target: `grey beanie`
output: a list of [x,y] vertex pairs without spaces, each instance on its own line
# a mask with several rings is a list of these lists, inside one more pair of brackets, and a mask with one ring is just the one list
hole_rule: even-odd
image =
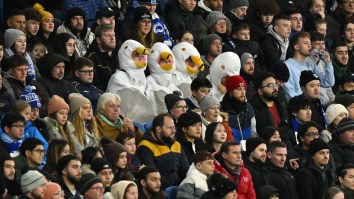
[[212,11],[212,12],[208,14],[205,20],[207,27],[210,28],[215,24],[219,21],[217,20],[223,19],[227,20],[227,18],[222,12],[216,11]]
[[22,35],[26,37],[26,35],[21,30],[15,29],[7,29],[4,34],[5,46],[6,47],[11,48],[20,35]]
[[214,96],[206,95],[202,100],[199,105],[200,109],[202,113],[206,111],[209,108],[214,105],[220,105],[220,103]]
[[250,58],[254,59],[252,55],[249,53],[246,52],[242,54],[241,57],[241,67],[243,67],[247,60]]
[[73,114],[78,110],[79,110],[82,105],[83,107],[83,105],[88,103],[91,104],[91,101],[79,93],[71,93],[69,96],[70,109],[71,113],[72,114]]
[[203,38],[202,48],[203,50],[206,54],[210,51],[210,47],[213,42],[217,39],[219,39],[221,42],[222,40],[218,35],[214,34],[210,34],[208,35],[207,36]]
[[229,3],[229,8],[232,9],[240,7],[245,6],[249,7],[249,1],[247,0],[231,0]]
[[42,186],[40,185],[46,184],[46,180],[44,176],[39,172],[35,170],[29,170],[29,171],[22,175],[21,178],[21,189],[23,193],[26,193],[31,191],[37,187]]

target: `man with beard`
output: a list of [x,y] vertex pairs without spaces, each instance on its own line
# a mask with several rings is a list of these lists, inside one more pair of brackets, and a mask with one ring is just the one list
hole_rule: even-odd
[[290,172],[286,170],[285,164],[287,159],[287,151],[286,146],[283,142],[279,141],[273,141],[275,142],[270,143],[268,148],[267,155],[268,160],[266,164],[267,164],[268,172],[272,180],[272,186],[280,190],[280,198],[294,199],[298,199],[297,193],[295,187],[295,178]]
[[271,179],[269,175],[269,172],[265,169],[264,164],[266,160],[266,156],[267,148],[266,142],[262,139],[260,138],[254,137],[252,138],[248,138],[246,141],[246,150],[243,154],[245,158],[243,158],[245,167],[249,170],[252,176],[254,190],[257,192],[260,187],[264,185],[270,185],[271,183]]
[[20,184],[17,183],[15,179],[15,163],[13,159],[10,155],[6,154],[0,156],[0,175],[4,181],[6,190],[7,190],[7,197],[13,197],[21,195],[21,188]]
[[261,132],[261,129],[265,126],[272,126],[278,128],[281,121],[286,120],[286,116],[283,109],[283,105],[278,99],[278,90],[279,86],[276,81],[274,74],[267,72],[263,72],[256,76],[254,80],[254,84],[257,94],[251,99],[250,103],[253,107],[255,113],[257,132]]
[[240,58],[241,62],[241,67],[240,74],[244,79],[247,84],[247,89],[246,93],[247,99],[252,99],[255,95],[256,93],[254,85],[255,71],[255,60],[251,54],[247,52],[246,52],[242,54]]
[[62,25],[58,27],[57,31],[58,35],[60,33],[67,33],[74,37],[75,41],[75,50],[77,54],[81,57],[85,55],[89,48],[95,37],[95,34],[91,32],[91,28],[87,27],[87,23],[85,20],[85,11],[78,7],[73,7],[75,8],[72,8],[66,12],[65,23]]
[[156,168],[158,168],[162,177],[161,180],[162,184],[162,188],[164,189],[170,186],[178,186],[183,179],[185,178],[187,170],[189,169],[188,161],[180,143],[177,141],[175,141],[175,135],[176,129],[173,118],[170,114],[160,114],[153,119],[151,132],[147,132],[143,135],[142,140],[137,148],[136,156],[140,159],[142,164]]
[[284,62],[289,69],[290,77],[288,81],[284,85],[284,89],[286,96],[288,100],[293,97],[302,93],[300,88],[299,82],[301,71],[307,70],[311,71],[317,75],[321,81],[321,87],[327,88],[333,86],[334,84],[333,66],[329,54],[324,50],[317,53],[319,57],[324,63],[324,69],[322,70],[318,67],[313,62],[306,59],[307,57],[311,55],[311,42],[309,33],[305,32],[299,32],[291,39],[288,50],[292,50],[294,52],[293,57],[288,59]]
[[252,137],[257,135],[256,130],[256,123],[254,111],[252,106],[248,102],[247,104],[246,93],[247,85],[243,78],[238,75],[229,77],[226,81],[226,93],[222,101],[220,110],[227,113],[227,119],[231,128],[232,128],[232,132],[233,136],[238,143],[243,142],[248,138]]
[[161,192],[161,176],[159,172],[156,168],[145,166],[139,172],[136,178],[139,194],[139,199],[165,199],[166,195],[162,190]]
[[333,59],[333,63],[335,80],[336,84],[333,86],[333,90],[336,94],[336,92],[338,88],[338,84],[341,78],[344,74],[350,73],[354,72],[348,68],[348,63],[349,57],[348,53],[349,51],[348,47],[345,42],[339,42],[332,45],[331,50],[331,55]]
[[300,81],[301,90],[303,91],[303,95],[309,99],[310,99],[311,103],[310,105],[312,112],[311,120],[316,122],[320,127],[322,129],[318,129],[321,131],[326,128],[327,124],[325,117],[325,115],[322,102],[320,100],[320,80],[318,76],[314,73],[311,71],[306,70],[301,72]]
[[210,69],[209,69],[213,62],[216,57],[222,53],[222,39],[216,34],[210,34],[203,38],[203,39],[201,42],[201,50],[203,53],[203,55],[201,57],[205,66],[205,70],[198,73],[198,77],[205,77],[210,74]]
[[92,83],[98,88],[103,91],[107,90],[107,85],[110,78],[116,71],[119,67],[118,60],[118,52],[115,50],[116,46],[116,39],[113,25],[100,25],[96,27],[95,32],[95,37],[96,35],[95,41],[91,46],[88,52],[85,56],[89,58],[94,64],[95,74],[95,78]]
[[45,195],[47,191],[46,184],[47,181],[44,175],[39,172],[35,170],[30,170],[21,176],[21,189],[23,194],[18,198],[23,199],[45,199]]
[[65,199],[81,199],[79,191],[76,190],[75,186],[79,181],[81,177],[82,172],[81,169],[81,162],[79,158],[72,154],[68,154],[60,158],[57,164],[58,179],[60,183],[60,185],[65,194]]
[[333,186],[335,181],[334,176],[331,175],[331,170],[327,168],[329,161],[330,153],[329,146],[322,139],[318,138],[318,139],[313,140],[310,144],[309,152],[311,156],[307,165],[298,172],[296,176],[296,189],[300,199],[322,199],[325,193],[329,187]]

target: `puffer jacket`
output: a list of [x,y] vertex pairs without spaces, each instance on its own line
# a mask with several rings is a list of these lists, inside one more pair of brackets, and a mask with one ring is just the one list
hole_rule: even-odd
[[177,199],[187,199],[191,198],[198,199],[206,192],[208,191],[208,186],[206,180],[207,180],[207,176],[199,171],[197,169],[194,164],[191,164],[186,177],[181,183],[179,186],[177,194]]

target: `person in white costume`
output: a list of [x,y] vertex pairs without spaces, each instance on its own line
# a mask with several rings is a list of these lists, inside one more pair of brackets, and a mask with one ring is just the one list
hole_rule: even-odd
[[176,70],[173,75],[175,84],[180,90],[183,94],[184,99],[192,96],[191,88],[190,86],[192,81],[192,77],[196,77],[196,76],[199,72],[204,70],[204,64],[197,49],[191,44],[187,42],[181,42],[174,46],[172,50],[176,60]]
[[148,56],[148,65],[151,75],[147,77],[147,83],[151,88],[153,90],[157,108],[159,114],[167,112],[166,106],[164,100],[165,95],[170,94],[174,92],[180,92],[176,85],[172,82],[172,75],[175,70],[175,60],[174,56],[171,51],[167,45],[160,42],[156,42],[152,47]]
[[211,88],[210,95],[214,96],[219,102],[222,101],[223,97],[226,92],[226,89],[224,84],[228,76],[229,77],[235,75],[239,75],[241,66],[240,60],[239,56],[235,53],[231,52],[225,52],[216,57],[210,68],[210,73],[208,76],[211,82],[213,87]]
[[157,114],[157,110],[153,92],[147,82],[144,72],[147,66],[147,58],[148,50],[139,42],[132,40],[127,40],[122,45],[118,52],[119,64],[122,70],[118,70],[113,74],[108,83],[107,92],[117,93],[121,98],[121,116],[128,117],[135,122],[145,123],[152,120]]

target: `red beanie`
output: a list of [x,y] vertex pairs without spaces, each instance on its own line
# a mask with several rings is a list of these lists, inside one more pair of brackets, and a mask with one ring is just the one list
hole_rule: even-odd
[[225,85],[226,83],[226,89],[227,93],[231,93],[234,90],[240,87],[245,87],[247,90],[247,85],[244,79],[239,75],[235,75],[233,76],[232,76],[227,79]]

